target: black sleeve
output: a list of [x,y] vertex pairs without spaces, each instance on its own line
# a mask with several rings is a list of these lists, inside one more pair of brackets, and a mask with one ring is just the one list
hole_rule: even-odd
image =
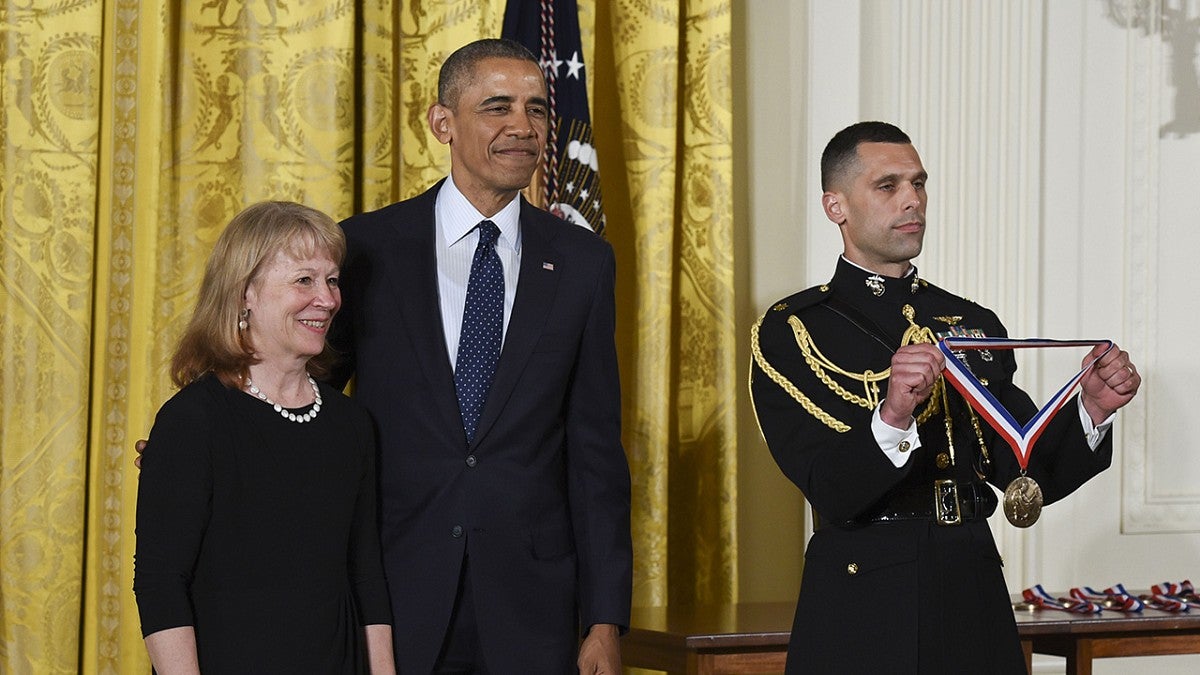
[[367,625],[392,623],[391,607],[383,569],[377,519],[377,496],[375,462],[376,450],[375,436],[369,420],[364,411],[357,438],[363,469],[361,475],[350,537],[348,566],[351,584],[359,612],[360,624]]
[[[909,474],[914,461],[898,468],[890,461],[879,446],[871,427],[873,411],[843,400],[834,394],[813,375],[797,345],[793,329],[787,322],[787,314],[769,311],[752,332],[752,359],[750,371],[750,387],[754,409],[760,430],[775,460],[785,475],[800,488],[806,499],[824,520],[836,523],[848,522],[866,512]],[[846,345],[855,342],[859,337],[847,333],[844,338]]]
[[213,428],[198,392],[194,389],[180,392],[160,409],[143,455],[139,480],[136,512],[134,589],[139,611],[143,636],[173,627],[195,625],[189,591],[199,550],[209,521],[212,489],[212,469],[210,457],[211,432]]
[[579,565],[578,574],[580,628],[585,631],[595,624],[615,624],[624,632],[629,626],[632,591],[631,482],[629,466],[620,438],[620,404],[619,373],[614,339],[615,323],[615,260],[611,248],[605,245],[603,261],[596,279],[590,310],[575,364],[567,402],[566,431],[568,494]]

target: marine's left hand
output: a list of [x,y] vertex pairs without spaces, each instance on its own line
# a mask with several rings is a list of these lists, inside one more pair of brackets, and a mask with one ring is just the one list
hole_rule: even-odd
[[[1095,424],[1100,424],[1114,412],[1128,403],[1136,394],[1143,380],[1127,353],[1114,344],[1112,349],[1087,373],[1082,381],[1081,399],[1085,409]],[[1097,345],[1084,359],[1084,363],[1098,355],[1103,349],[1104,345]]]
[[618,626],[611,624],[594,624],[581,644],[577,665],[581,675],[591,675],[596,674],[617,675],[621,674],[621,662]]

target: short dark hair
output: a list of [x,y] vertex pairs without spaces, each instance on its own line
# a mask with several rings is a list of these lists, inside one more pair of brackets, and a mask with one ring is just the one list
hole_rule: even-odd
[[471,82],[476,67],[480,61],[490,58],[503,58],[527,61],[537,65],[541,73],[540,63],[529,50],[519,43],[508,39],[488,38],[475,41],[461,47],[452,53],[441,66],[438,83],[438,103],[448,108],[456,108],[461,90]]
[[889,123],[877,121],[863,121],[850,126],[838,132],[829,142],[824,149],[821,160],[821,186],[823,191],[830,191],[833,185],[843,178],[858,161],[857,147],[863,143],[882,143],[911,144],[911,140],[907,134],[897,127]]

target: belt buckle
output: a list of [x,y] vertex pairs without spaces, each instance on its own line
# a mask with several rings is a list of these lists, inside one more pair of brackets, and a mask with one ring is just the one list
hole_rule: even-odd
[[940,525],[958,525],[962,523],[960,504],[956,481],[952,479],[943,479],[935,481],[933,499],[935,508],[936,522]]

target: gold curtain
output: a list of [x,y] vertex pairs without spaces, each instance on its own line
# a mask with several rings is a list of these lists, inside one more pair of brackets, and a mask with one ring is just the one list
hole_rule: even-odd
[[633,478],[633,528],[635,543],[635,605],[700,604],[737,600],[736,501],[736,364],[734,302],[732,168],[731,2],[727,0],[619,0],[598,5],[596,48],[597,94],[592,103],[609,226],[606,231],[618,255],[618,326],[623,371],[625,440]]
[[[448,170],[448,155],[427,133],[423,113],[435,94],[437,67],[450,51],[473,38],[499,34],[505,0],[333,0],[323,3],[225,0],[179,3],[168,0],[36,0],[0,4],[0,309],[0,673],[120,673],[149,671],[131,588],[136,477],[131,444],[148,433],[156,409],[171,393],[164,365],[193,300],[205,257],[224,224],[243,205],[266,198],[299,200],[341,217],[417,194]],[[619,254],[620,345],[625,388],[626,443],[633,467],[637,605],[736,598],[733,376],[729,1],[580,0],[581,26],[595,93],[592,99],[612,241]]]

